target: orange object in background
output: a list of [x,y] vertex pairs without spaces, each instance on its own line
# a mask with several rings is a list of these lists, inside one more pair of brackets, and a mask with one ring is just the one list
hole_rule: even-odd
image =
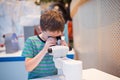
[[72,21],[68,21],[68,34],[69,40],[73,40],[73,32]]

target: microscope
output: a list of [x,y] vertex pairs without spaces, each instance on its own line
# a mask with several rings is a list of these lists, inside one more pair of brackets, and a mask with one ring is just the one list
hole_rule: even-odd
[[53,60],[57,69],[58,69],[58,75],[55,76],[51,76],[51,78],[49,77],[50,80],[82,80],[82,62],[77,60],[72,59],[65,57],[67,56],[67,52],[68,54],[72,48],[67,46],[64,46],[60,45],[60,41],[61,39],[60,37],[57,41],[58,45],[52,46],[48,49],[48,53],[53,56]]

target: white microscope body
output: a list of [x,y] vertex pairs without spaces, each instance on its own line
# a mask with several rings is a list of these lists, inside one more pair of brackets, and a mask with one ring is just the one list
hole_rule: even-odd
[[58,70],[58,75],[60,75],[58,80],[82,80],[82,62],[80,61],[75,60],[67,58],[66,56],[69,51],[69,47],[68,46],[64,46],[59,45],[50,47],[51,48],[50,52],[51,50],[50,54],[53,55],[53,59],[55,63],[55,65]]

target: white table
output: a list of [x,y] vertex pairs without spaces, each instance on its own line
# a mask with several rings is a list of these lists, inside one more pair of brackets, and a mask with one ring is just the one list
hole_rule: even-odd
[[5,51],[5,47],[1,48],[0,49],[0,58],[3,57],[21,57],[22,51],[23,50],[16,51],[18,52],[10,53],[6,53]]
[[[104,72],[97,69],[92,68],[90,69],[83,70],[83,80],[120,80],[120,78],[117,77],[110,74]],[[40,78],[38,79],[30,79],[33,80],[53,80],[51,79],[46,79],[48,78],[44,79],[46,78]],[[55,78],[57,77],[56,75]]]
[[[16,51],[18,52],[10,53],[6,53],[5,51],[5,47],[1,48],[0,49],[0,57],[23,57],[21,56],[22,54],[22,50]],[[68,57],[73,59],[75,54],[75,52],[73,48],[72,50],[67,53],[67,55]]]
[[120,80],[120,78],[117,77],[110,74],[104,72],[97,69],[92,68],[90,69],[83,70],[83,80]]

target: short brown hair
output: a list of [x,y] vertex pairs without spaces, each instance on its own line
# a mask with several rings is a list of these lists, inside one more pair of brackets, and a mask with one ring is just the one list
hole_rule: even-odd
[[47,31],[45,30],[54,31],[52,32],[57,31],[62,31],[63,33],[64,27],[65,22],[60,12],[59,11],[51,10],[47,10],[49,11],[45,11],[41,16],[40,20],[40,24],[42,31]]

